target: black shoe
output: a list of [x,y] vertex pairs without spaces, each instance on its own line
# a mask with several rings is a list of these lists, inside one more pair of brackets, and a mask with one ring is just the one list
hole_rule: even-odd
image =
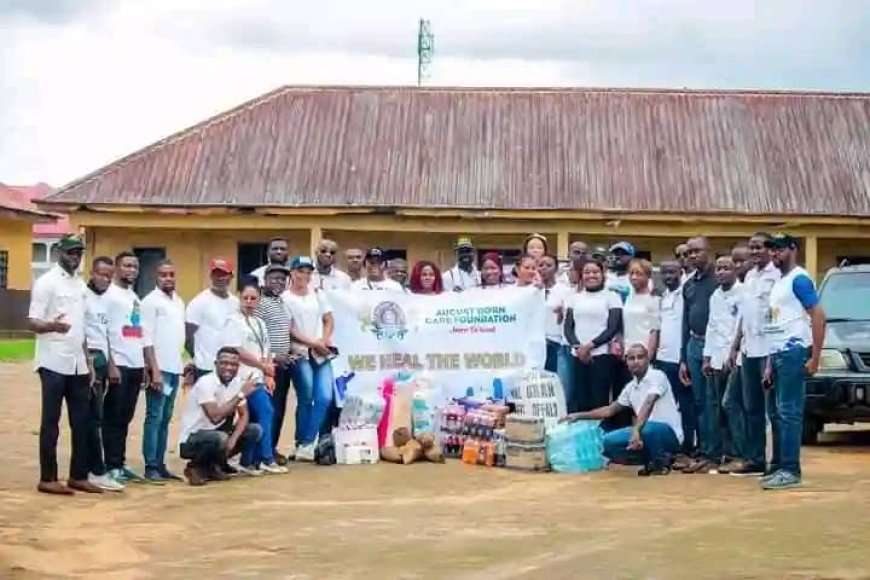
[[168,470],[168,468],[164,465],[159,467],[157,471],[161,477],[165,480],[174,481],[184,481],[184,479]]
[[653,465],[651,466],[645,466],[639,470],[637,474],[642,477],[653,476],[659,476],[668,475],[672,470],[668,467],[657,465]]
[[746,464],[746,465],[739,469],[734,469],[729,472],[730,475],[737,477],[760,477],[765,475],[765,471],[764,467],[750,464]]
[[165,479],[162,475],[158,469],[154,468],[146,467],[144,474],[144,478],[151,483],[160,484],[165,484]]
[[227,463],[224,463],[224,464],[220,466],[220,470],[224,473],[228,475],[233,476],[238,474],[238,470],[232,466]]

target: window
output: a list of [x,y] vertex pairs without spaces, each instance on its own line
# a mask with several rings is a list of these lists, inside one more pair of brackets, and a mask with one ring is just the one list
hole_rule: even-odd
[[48,253],[47,249],[46,244],[39,242],[33,242],[32,245],[32,257],[31,261],[38,264],[45,263],[48,258]]
[[52,264],[53,263],[57,262],[59,253],[58,246],[57,244],[52,244],[50,250],[50,256],[49,260]]
[[7,277],[8,275],[8,251],[4,250],[0,250],[0,289],[6,289],[8,281]]
[[268,259],[268,243],[239,243],[237,250],[237,258],[236,262],[237,266],[236,281],[239,288],[252,271],[267,263]]
[[384,252],[387,260],[400,259],[407,260],[407,251],[404,249],[395,249],[384,248]]
[[166,258],[166,253],[165,248],[152,247],[154,248],[134,248],[133,252],[139,260],[139,275],[134,290],[141,297],[143,297],[152,291],[156,286],[156,268],[158,263],[162,260]]

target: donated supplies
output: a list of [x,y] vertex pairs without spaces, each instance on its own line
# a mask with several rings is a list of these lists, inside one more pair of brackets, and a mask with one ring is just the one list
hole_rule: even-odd
[[554,471],[566,473],[580,473],[598,470],[604,468],[605,462],[602,452],[602,439],[599,422],[590,420],[559,424],[547,430],[546,441],[547,457],[551,467]]

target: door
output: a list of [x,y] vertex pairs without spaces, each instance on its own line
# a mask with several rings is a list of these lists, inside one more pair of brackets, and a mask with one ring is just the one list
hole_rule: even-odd
[[250,273],[268,262],[268,243],[239,243],[237,249],[237,272],[236,279],[238,288],[242,285]]
[[134,248],[133,252],[137,257],[139,261],[139,275],[135,287],[135,292],[142,298],[152,291],[156,285],[156,269],[159,263],[166,258],[166,252],[165,248],[155,247],[149,248]]

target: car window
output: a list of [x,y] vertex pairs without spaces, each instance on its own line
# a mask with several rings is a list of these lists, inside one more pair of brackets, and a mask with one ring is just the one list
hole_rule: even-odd
[[829,276],[823,284],[820,297],[821,305],[828,319],[870,320],[870,272],[838,272]]

